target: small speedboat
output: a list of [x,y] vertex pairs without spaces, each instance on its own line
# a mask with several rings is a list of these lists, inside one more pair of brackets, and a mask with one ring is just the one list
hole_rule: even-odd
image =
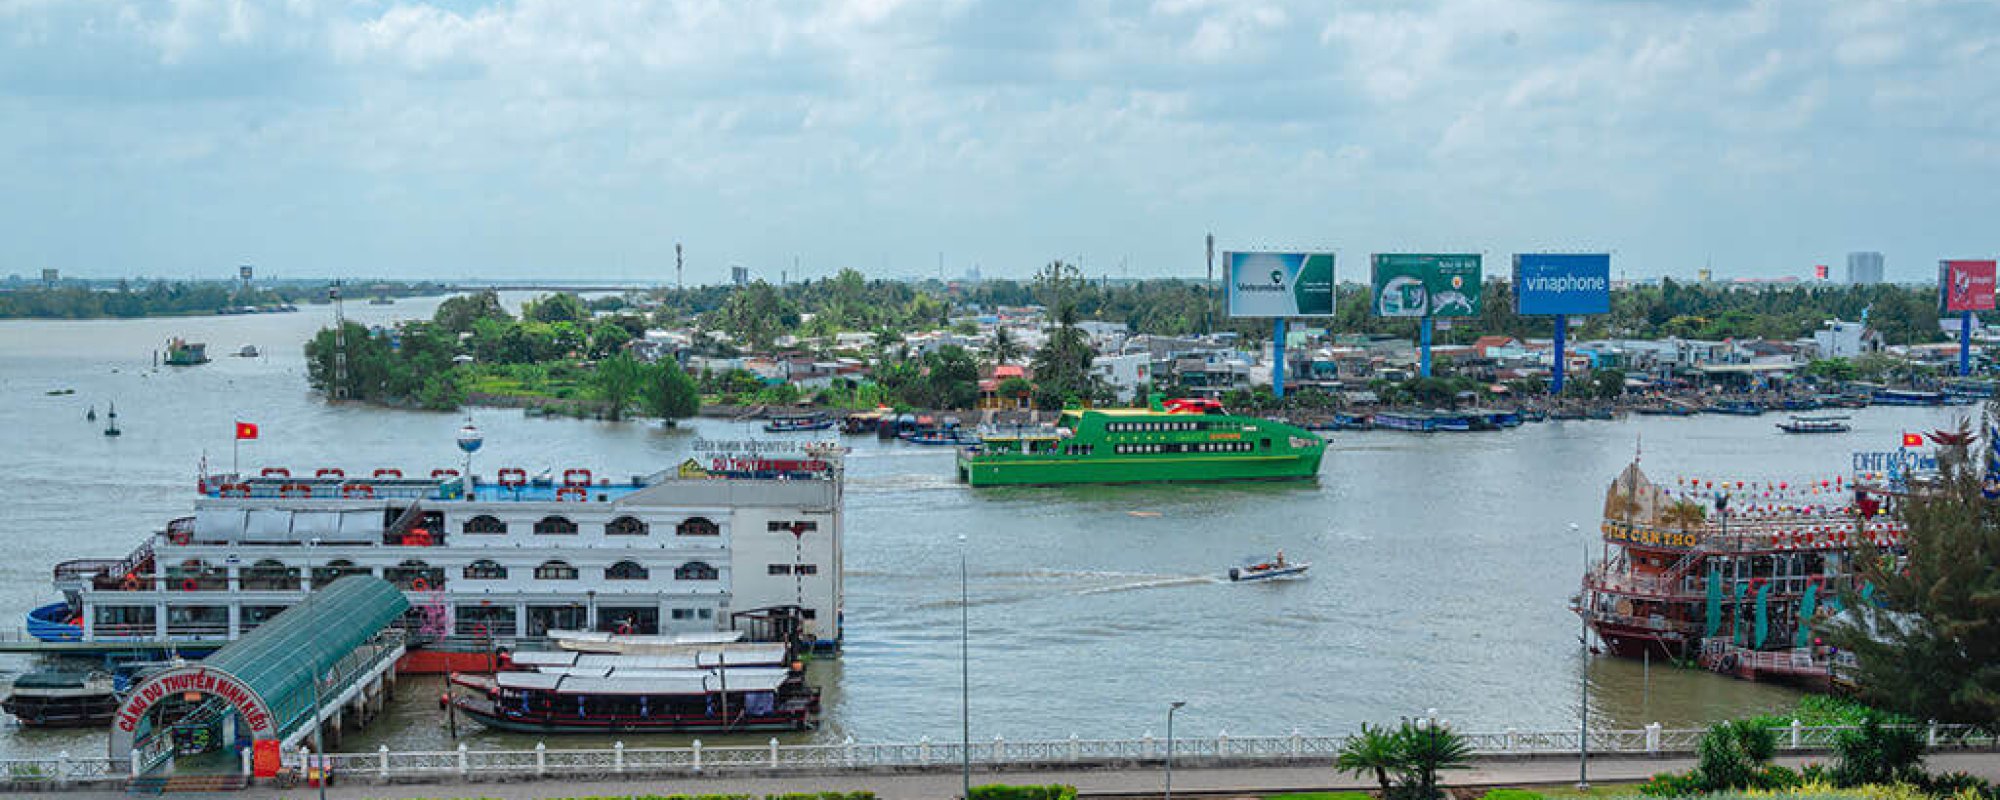
[[1267,580],[1300,576],[1308,570],[1311,564],[1303,562],[1291,562],[1281,558],[1245,566],[1229,568],[1228,575],[1232,582],[1243,582]]
[[798,417],[773,417],[762,426],[765,431],[774,433],[827,430],[834,427],[835,421],[830,418],[815,415]]
[[1787,433],[1798,434],[1843,433],[1850,431],[1851,427],[1843,416],[1793,416],[1786,422],[1777,424],[1778,428]]

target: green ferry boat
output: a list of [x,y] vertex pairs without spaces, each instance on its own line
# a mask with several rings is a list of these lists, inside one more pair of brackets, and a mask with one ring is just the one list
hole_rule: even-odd
[[1253,480],[1306,480],[1316,478],[1326,442],[1305,429],[1259,418],[1229,414],[1214,400],[1178,399],[1139,409],[1088,409],[1063,411],[1054,432],[1016,435],[985,435],[978,444],[961,450],[957,460],[957,479],[972,486],[1039,485],[1096,483],[1189,482]]

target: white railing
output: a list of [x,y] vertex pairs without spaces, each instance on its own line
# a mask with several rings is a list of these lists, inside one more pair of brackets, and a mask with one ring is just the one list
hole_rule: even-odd
[[[784,745],[773,739],[764,746],[707,747],[697,740],[687,748],[626,748],[621,742],[608,749],[552,749],[541,743],[529,750],[473,750],[465,745],[448,751],[393,752],[385,746],[372,753],[339,753],[328,756],[335,770],[351,778],[390,780],[430,776],[451,779],[497,779],[512,776],[602,776],[629,773],[678,773],[735,771],[858,770],[942,767],[961,763],[964,752],[959,742],[859,743]],[[1030,766],[1103,766],[1165,759],[1168,747],[1166,739],[1149,735],[1139,739],[1082,739],[1073,735],[1067,739],[1010,741],[1000,737],[970,742],[970,761],[983,767]],[[1195,765],[1248,765],[1333,759],[1350,738],[1346,735],[1233,736],[1225,732],[1210,736],[1178,736],[1173,743],[1174,758]],[[1655,723],[1641,729],[1590,731],[1589,748],[1592,754],[1662,755],[1691,753],[1705,729],[1667,729]],[[1508,731],[1463,733],[1476,757],[1576,754],[1577,731]],[[1932,748],[2000,747],[1996,734],[1965,725],[1914,725]],[[1779,751],[1824,750],[1844,728],[1807,726],[1796,722],[1775,728]]]
[[12,758],[0,759],[0,786],[17,786],[31,785],[51,787],[110,779],[122,779],[129,776],[130,766],[128,760],[97,757],[72,757],[67,751],[52,757],[40,758]]

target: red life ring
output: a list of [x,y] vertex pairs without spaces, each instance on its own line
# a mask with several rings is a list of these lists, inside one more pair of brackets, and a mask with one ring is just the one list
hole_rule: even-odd
[[180,545],[186,545],[190,543],[191,539],[191,531],[183,529],[169,531],[168,537],[171,544]]
[[498,471],[497,481],[501,486],[514,487],[525,485],[526,481],[526,470],[519,468],[504,468]]
[[290,477],[290,473],[287,468],[277,467],[267,467],[262,469],[261,474],[264,477]]
[[280,498],[310,497],[312,493],[311,487],[302,483],[289,483],[283,485],[280,489]]
[[485,623],[475,623],[472,629],[474,635],[477,636],[484,637],[489,635],[489,629]]
[[374,498],[374,492],[371,485],[362,483],[344,485],[341,490],[343,498]]
[[219,492],[220,497],[228,497],[247,498],[251,496],[251,490],[247,483],[230,483],[221,486]]
[[400,469],[392,468],[379,468],[374,470],[372,475],[373,479],[392,478],[399,479],[403,477],[402,473]]
[[183,591],[191,592],[199,590],[199,583],[193,578],[188,578],[183,580],[181,587]]
[[564,470],[562,483],[566,486],[589,486],[593,477],[589,469],[573,468]]
[[426,592],[429,588],[427,581],[422,578],[416,578],[411,583],[411,591],[418,592]]
[[631,635],[633,631],[632,626],[628,621],[618,624],[616,632],[620,635]]
[[337,477],[344,478],[344,470],[337,468],[320,468],[315,472],[316,477]]
[[580,502],[585,500],[587,496],[587,492],[583,487],[577,486],[566,486],[557,490],[556,497],[558,501],[576,501]]
[[122,591],[140,591],[141,583],[135,573],[127,573],[121,584]]
[[444,477],[455,477],[460,474],[458,470],[454,469],[432,469],[429,477],[434,479]]

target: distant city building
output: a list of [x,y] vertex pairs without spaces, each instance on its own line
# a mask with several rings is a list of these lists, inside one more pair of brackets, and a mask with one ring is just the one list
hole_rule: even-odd
[[731,280],[733,285],[738,286],[744,286],[748,284],[750,279],[750,274],[747,267],[739,266],[731,266]]
[[43,269],[41,272],[43,282],[47,284],[53,284],[58,282],[60,273],[58,269]]
[[1870,251],[1848,253],[1847,262],[1847,283],[1851,285],[1869,285],[1884,283],[1884,257],[1882,253]]

